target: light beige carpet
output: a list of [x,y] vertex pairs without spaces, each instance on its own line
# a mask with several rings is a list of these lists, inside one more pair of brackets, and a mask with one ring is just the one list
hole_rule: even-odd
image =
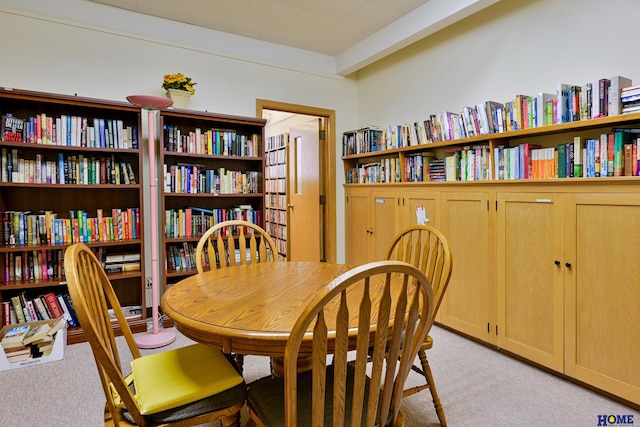
[[[636,425],[640,423],[639,412],[581,387],[506,356],[436,326],[432,332],[435,342],[429,357],[449,426],[574,426],[598,426],[598,414],[633,415]],[[0,426],[84,427],[101,426],[104,398],[88,343],[67,346],[64,360],[0,373]],[[406,398],[402,405],[406,426],[434,426],[438,423],[428,390]],[[244,370],[247,383],[269,374],[269,362],[267,358],[247,356],[245,360]],[[182,346],[191,342],[178,334],[178,338],[172,346]],[[411,373],[408,382],[412,384],[420,380],[416,373]],[[143,352],[162,351],[158,349]]]

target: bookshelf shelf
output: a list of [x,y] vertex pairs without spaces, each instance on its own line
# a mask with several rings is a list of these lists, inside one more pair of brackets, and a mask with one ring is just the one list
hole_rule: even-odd
[[[353,171],[361,167],[375,163],[381,168],[388,167],[388,159],[394,159],[399,167],[398,180],[385,181],[381,183],[400,182],[405,183],[411,181],[407,176],[407,157],[428,153],[434,158],[441,159],[450,156],[453,151],[465,148],[482,146],[486,147],[486,163],[485,168],[490,168],[489,175],[481,178],[483,180],[496,180],[496,150],[500,147],[515,148],[522,144],[537,144],[545,148],[556,148],[561,137],[571,138],[565,142],[571,142],[574,136],[582,138],[582,144],[587,139],[598,138],[602,132],[609,132],[615,128],[637,127],[640,120],[640,114],[636,113],[557,124],[464,138],[385,149],[377,147],[376,151],[369,151],[372,147],[360,145],[360,150],[364,151],[357,154],[349,154],[342,157],[345,168],[347,183],[358,183],[353,181]],[[349,152],[352,142],[346,137],[353,132],[347,132],[343,138],[343,153]],[[418,182],[434,182],[425,175]],[[423,166],[426,175],[428,172],[428,164]]]
[[[11,297],[20,297],[27,303],[52,292],[57,295],[66,295],[66,283],[62,274],[63,253],[70,244],[81,241],[93,248],[98,256],[128,252],[144,253],[143,230],[134,220],[143,214],[141,175],[141,156],[138,148],[140,119],[140,112],[129,103],[15,89],[0,91],[0,110],[3,115],[3,124],[8,115],[22,121],[21,142],[4,140],[6,133],[0,134],[0,149],[2,153],[0,203],[2,238],[0,245],[0,270],[4,273],[0,282],[0,298],[3,310],[2,323],[11,322]],[[141,264],[140,271],[109,275],[122,305],[145,306],[143,270],[145,266]],[[85,341],[81,327],[72,327],[67,337],[69,343]],[[135,332],[146,331],[145,315],[129,323]],[[123,230],[120,235],[110,235],[113,231]],[[38,319],[46,314],[36,313]]]

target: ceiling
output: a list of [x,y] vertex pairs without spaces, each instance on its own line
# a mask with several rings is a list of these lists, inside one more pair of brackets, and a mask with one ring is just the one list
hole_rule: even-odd
[[92,1],[149,15],[234,34],[333,56],[335,56],[428,1],[427,0],[166,0],[94,0]]
[[89,0],[97,3],[160,18],[294,48],[335,58],[337,74],[346,75],[490,5],[500,0]]

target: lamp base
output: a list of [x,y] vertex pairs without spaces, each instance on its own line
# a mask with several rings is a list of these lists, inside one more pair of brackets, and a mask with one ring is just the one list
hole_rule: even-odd
[[171,329],[163,329],[154,334],[152,331],[135,336],[135,340],[138,347],[146,349],[162,347],[170,344],[174,342],[176,338],[175,330]]

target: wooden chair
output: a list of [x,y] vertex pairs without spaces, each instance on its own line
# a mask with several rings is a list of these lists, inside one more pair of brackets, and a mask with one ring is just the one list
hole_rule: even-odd
[[[250,425],[267,426],[368,426],[379,425],[400,426],[403,422],[400,406],[404,383],[413,361],[433,322],[433,292],[426,276],[410,264],[398,261],[379,261],[360,266],[346,272],[322,288],[307,306],[293,327],[285,348],[284,361],[284,377],[271,378],[256,382],[249,387],[248,401]],[[312,366],[310,371],[297,373],[298,355],[311,356]],[[373,348],[371,374],[367,376],[369,347]],[[347,362],[347,352],[355,346],[355,362]],[[334,353],[333,362],[326,366],[329,353]],[[311,338],[313,343],[303,342],[303,338]]]
[[[402,260],[415,266],[426,275],[432,285],[434,296],[434,316],[436,315],[448,284],[452,270],[452,256],[447,240],[441,232],[433,227],[426,225],[417,225],[405,229],[394,238],[386,252],[386,259]],[[413,365],[411,369],[425,377],[425,384],[410,388],[403,392],[406,397],[428,388],[430,390],[437,415],[442,426],[446,426],[446,420],[443,408],[438,395],[430,366],[425,352],[433,347],[433,340],[431,336],[427,336],[418,353],[422,368]]]
[[[209,269],[224,268],[258,262],[270,262],[277,261],[277,255],[276,246],[272,238],[260,227],[250,222],[239,220],[232,220],[219,223],[208,229],[200,239],[196,248],[196,267],[199,274]],[[205,256],[209,264],[204,264]],[[247,239],[249,244],[247,248]]]
[[[92,350],[106,398],[105,413],[105,425],[110,426],[189,426],[221,420],[225,427],[239,424],[239,413],[246,399],[246,384],[234,365],[218,350],[198,344],[144,356],[140,353],[113,288],[99,261],[85,244],[78,243],[70,246],[65,252],[64,264],[68,290],[81,325]],[[124,375],[120,357],[121,350],[117,347],[113,325],[108,312],[112,308],[133,360],[131,364],[132,375]]]

